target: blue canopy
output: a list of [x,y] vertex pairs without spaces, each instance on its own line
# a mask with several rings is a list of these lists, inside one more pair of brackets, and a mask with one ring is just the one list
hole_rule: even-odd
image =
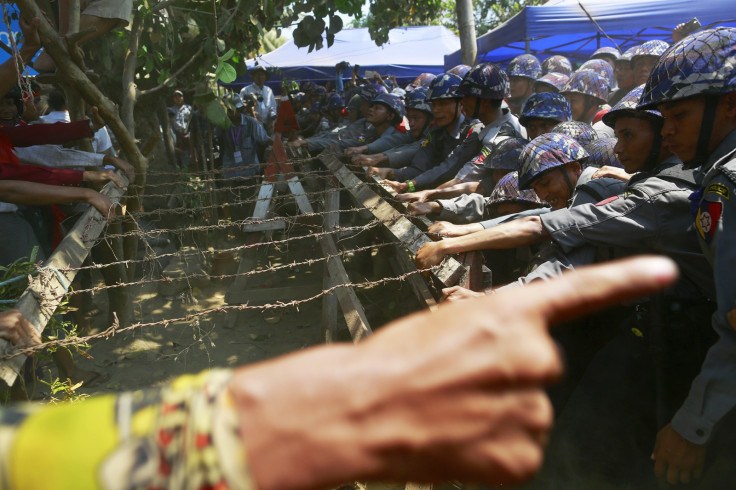
[[[560,54],[577,61],[585,61],[598,47],[615,46],[622,51],[652,39],[660,39],[671,42],[671,31],[677,25],[697,17],[703,26],[721,25],[736,26],[736,13],[733,0],[553,0],[544,5],[525,7],[521,12],[500,26],[477,39],[477,60],[505,64],[516,56],[528,52],[543,59],[551,55]],[[458,51],[444,57],[446,70],[460,63],[462,53]]]
[[[382,75],[394,75],[400,79],[413,79],[422,73],[443,73],[444,56],[460,48],[459,38],[447,28],[442,26],[398,27],[389,31],[389,42],[380,47],[371,39],[367,28],[343,29],[336,34],[334,44],[328,48],[325,39],[323,49],[315,50],[309,53],[307,48],[298,48],[292,40],[275,50],[246,63],[248,67],[253,67],[256,63],[267,68],[271,74],[271,80],[282,79],[301,81],[308,80],[318,83],[336,80],[335,65],[343,61],[361,66],[361,75],[367,70],[377,71]],[[250,77],[246,75],[236,80],[231,85],[237,87],[251,83]],[[350,69],[343,71],[343,77],[349,79]]]

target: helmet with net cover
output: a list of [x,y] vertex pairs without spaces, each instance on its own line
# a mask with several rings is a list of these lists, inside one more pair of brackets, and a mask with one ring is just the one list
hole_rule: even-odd
[[574,139],[583,146],[587,145],[598,138],[598,134],[592,127],[592,126],[586,123],[577,121],[567,121],[557,125],[552,128],[552,132],[564,134]]
[[486,99],[491,99],[500,100],[509,95],[510,91],[510,86],[508,77],[504,71],[496,65],[489,63],[482,63],[474,67],[465,75],[456,91],[457,95],[461,96],[471,96]]
[[406,109],[413,109],[422,111],[431,114],[432,110],[427,100],[427,96],[428,90],[424,87],[420,87],[408,93],[405,100],[405,105]]
[[462,98],[462,95],[457,94],[457,90],[462,80],[459,76],[448,73],[443,73],[438,76],[430,83],[428,91],[427,100],[431,101],[441,99],[457,99]]
[[358,95],[364,100],[369,102],[377,97],[378,93],[374,86],[370,85],[365,85],[359,88]]
[[542,71],[544,75],[551,73],[556,73],[565,75],[569,77],[573,71],[572,64],[570,63],[569,59],[561,55],[555,55],[549,57],[542,62]]
[[528,54],[523,54],[514,58],[509,64],[506,70],[506,72],[509,77],[514,76],[529,78],[535,80],[542,75],[542,68],[540,62],[534,55]]
[[588,70],[575,72],[564,87],[559,91],[562,93],[578,93],[589,96],[604,102],[607,100],[610,86],[606,78],[595,72]]
[[626,62],[630,63],[633,56],[638,49],[639,49],[640,45],[637,45],[627,49],[616,61],[616,63],[622,62]]
[[736,28],[719,27],[698,32],[688,36],[671,47],[659,60],[652,70],[644,88],[639,105],[640,108],[651,108],[661,103],[674,101],[696,96],[716,96],[736,91]]
[[338,93],[333,93],[328,96],[326,103],[326,110],[342,109],[344,107],[344,103],[342,98]]
[[518,170],[520,165],[519,158],[523,149],[526,144],[526,140],[519,138],[508,138],[495,145],[492,151],[490,159],[485,166],[492,170]]
[[526,101],[523,106],[519,117],[519,121],[522,125],[526,126],[530,119],[534,118],[547,119],[552,119],[559,122],[570,121],[572,118],[571,106],[565,97],[557,93],[544,92],[532,94]]
[[589,143],[585,148],[589,155],[589,157],[585,164],[586,167],[593,167],[600,168],[604,166],[623,168],[623,167],[614,151],[614,147],[617,142],[617,138],[600,138]]
[[534,190],[530,189],[523,190],[519,189],[519,172],[513,171],[500,179],[489,196],[488,205],[495,205],[505,203],[513,203],[517,202],[533,204],[540,208],[544,204],[539,198]]
[[614,128],[616,119],[621,116],[651,119],[661,121],[662,117],[660,112],[652,109],[647,110],[637,109],[639,102],[644,90],[644,85],[640,85],[629,92],[623,97],[603,116],[602,121],[611,128]]
[[392,88],[391,94],[396,96],[403,100],[405,99],[406,95],[406,91],[401,88],[397,87],[393,89]]
[[573,162],[581,162],[589,156],[583,147],[575,140],[566,135],[558,133],[547,133],[537,137],[525,146],[520,157],[521,165],[519,173],[519,188],[523,190],[530,188],[533,181],[547,172]]
[[667,42],[660,40],[651,40],[646,42],[639,46],[633,54],[631,58],[631,62],[633,63],[637,57],[647,56],[651,56],[659,58],[670,46]]
[[455,74],[461,77],[462,78],[471,70],[470,66],[463,64],[461,64],[454,67],[447,71],[447,73],[450,73]]
[[389,94],[379,94],[372,102],[371,100],[371,105],[376,104],[381,104],[385,105],[388,109],[394,113],[397,122],[404,118],[405,112],[405,107],[403,101],[397,97],[393,95]]
[[423,73],[418,76],[411,82],[410,86],[414,88],[423,87],[429,87],[432,81],[436,78],[436,74],[427,73]]
[[696,167],[704,162],[708,156],[708,147],[712,136],[719,96],[736,91],[736,28],[718,27],[697,32],[686,37],[671,47],[662,55],[653,68],[647,81],[638,107],[645,109],[655,108],[657,104],[676,101],[698,96],[706,97],[695,156],[684,164],[686,168]]
[[602,59],[607,56],[611,57],[616,61],[621,55],[620,51],[617,48],[609,46],[605,46],[598,49],[591,55],[591,59]]
[[559,92],[567,83],[569,80],[569,76],[559,73],[551,72],[544,75],[535,81],[535,85],[539,84],[543,84],[548,86],[552,88],[555,92]]
[[609,87],[613,85],[614,79],[614,72],[613,68],[609,63],[604,60],[600,59],[592,59],[587,61],[579,67],[578,71],[584,71],[586,70],[595,72],[604,77],[609,83]]

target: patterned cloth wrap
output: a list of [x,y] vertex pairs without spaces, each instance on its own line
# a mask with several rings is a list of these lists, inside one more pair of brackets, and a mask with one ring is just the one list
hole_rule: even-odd
[[459,76],[462,78],[471,70],[470,66],[463,64],[461,64],[454,67],[447,71],[447,73],[451,73]]
[[595,72],[604,77],[609,83],[609,87],[614,85],[614,72],[613,68],[607,61],[599,59],[592,59],[585,62],[577,71],[584,71],[586,70]]
[[736,90],[736,28],[717,27],[699,32],[687,37],[676,44],[663,54],[653,69],[643,91],[638,107],[645,109],[653,108],[659,103],[684,99],[688,97],[725,94]]
[[605,46],[598,49],[591,55],[591,59],[602,59],[599,57],[607,55],[611,56],[617,60],[621,55],[620,51],[616,47]]
[[552,132],[564,134],[574,139],[583,146],[587,146],[591,142],[598,139],[598,134],[589,124],[577,121],[566,121],[555,126],[552,130]]
[[564,74],[554,72],[550,72],[537,79],[535,83],[539,83],[548,85],[554,88],[558,92],[566,85],[569,80],[569,76]]
[[404,104],[402,100],[396,96],[387,93],[385,94],[379,94],[376,98],[371,101],[371,105],[376,104],[382,104],[384,105],[397,116],[399,120],[403,118],[405,114],[405,108]]
[[568,76],[569,77],[573,72],[572,64],[566,56],[558,55],[553,55],[544,60],[542,64],[542,71],[544,75],[551,73],[556,73]]
[[530,78],[534,80],[542,76],[542,68],[539,60],[534,55],[528,54],[523,54],[514,58],[509,64],[506,70],[506,72],[509,77],[514,76]]
[[586,70],[584,71],[576,71],[571,77],[567,83],[560,92],[563,93],[578,93],[598,99],[603,103],[607,101],[610,86],[607,79],[593,71]]
[[637,109],[638,104],[644,89],[643,83],[629,92],[610,110],[603,116],[602,121],[611,128],[614,128],[616,119],[625,114],[636,117],[643,117],[646,113],[650,117],[661,118],[661,112],[651,109],[643,110]]
[[427,99],[430,101],[440,99],[446,99],[451,98],[453,99],[462,98],[462,96],[457,94],[457,89],[462,80],[458,75],[447,73],[442,73],[431,82],[429,86]]
[[543,93],[535,93],[530,96],[523,105],[519,119],[520,124],[526,126],[529,120],[533,118],[548,119],[552,119],[561,122],[570,121],[572,118],[571,106],[567,100],[563,95],[556,93],[545,92]]
[[617,142],[617,138],[600,138],[589,143],[585,148],[589,155],[589,157],[585,165],[587,167],[593,167],[600,168],[604,166],[623,168],[623,167],[614,151],[614,147]]
[[580,143],[565,134],[555,133],[547,133],[539,136],[526,145],[520,157],[521,167],[519,174],[519,188],[523,190],[530,188],[532,182],[542,174],[575,161],[582,161],[587,158],[588,154]]
[[516,170],[502,177],[495,186],[488,199],[487,204],[490,205],[519,202],[536,204],[540,207],[544,204],[532,189],[519,190],[519,175]]
[[501,169],[517,171],[520,166],[520,156],[526,143],[525,139],[517,138],[507,138],[494,146],[490,159],[487,160],[486,167],[492,170]]
[[500,100],[510,95],[510,85],[508,76],[501,68],[496,65],[489,63],[482,63],[472,68],[462,80],[456,92],[458,96],[471,96],[486,99],[491,99]]
[[414,109],[426,112],[431,114],[431,108],[427,100],[428,91],[426,87],[420,87],[407,94],[405,101],[406,109]]

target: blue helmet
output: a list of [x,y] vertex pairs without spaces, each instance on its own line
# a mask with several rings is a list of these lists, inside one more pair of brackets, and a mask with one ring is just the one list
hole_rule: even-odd
[[598,138],[598,134],[589,124],[577,121],[568,121],[558,124],[552,128],[552,132],[563,134],[574,139],[583,146],[587,145]]
[[660,40],[651,40],[644,43],[638,47],[631,57],[631,61],[632,65],[637,57],[647,56],[651,56],[659,58],[669,47],[669,44],[667,42]]
[[521,168],[519,172],[519,188],[523,190],[531,187],[532,182],[543,174],[549,171],[575,161],[581,162],[588,157],[588,153],[577,141],[563,134],[555,133],[547,133],[539,136],[526,145],[521,155]]
[[492,170],[518,170],[520,165],[519,157],[527,141],[520,138],[507,138],[494,146],[489,162],[485,166]]
[[560,92],[563,93],[580,93],[598,99],[603,103],[607,101],[610,86],[607,79],[593,71],[586,70],[575,72]]
[[374,86],[369,84],[370,85],[364,85],[359,88],[358,95],[363,99],[368,102],[369,102],[376,98],[378,94],[378,92]]
[[523,54],[514,58],[509,64],[506,70],[506,72],[509,77],[514,76],[529,78],[535,80],[542,75],[542,68],[540,62],[534,55],[528,54]]
[[431,108],[427,100],[427,96],[428,90],[424,87],[420,87],[406,94],[405,103],[406,109],[414,109],[426,112],[431,114]]
[[326,102],[326,106],[325,110],[329,110],[328,111],[336,109],[341,109],[345,106],[342,98],[338,93],[334,93],[329,95]]
[[569,80],[569,76],[559,73],[553,72],[549,72],[536,80],[535,84],[543,84],[553,88],[555,92],[559,92],[567,83]]
[[605,46],[598,49],[591,55],[591,59],[602,59],[606,56],[610,56],[616,60],[621,56],[620,52],[616,47]]
[[504,203],[513,203],[518,202],[532,204],[536,207],[542,207],[544,204],[532,189],[523,190],[519,189],[519,174],[517,170],[507,174],[500,179],[489,196],[488,205],[494,205]]
[[489,63],[482,63],[474,67],[465,75],[456,91],[457,96],[471,96],[486,99],[492,99],[499,100],[507,97],[510,93],[510,86],[507,74],[499,66]]
[[600,59],[592,59],[587,61],[579,67],[578,71],[586,71],[584,70],[592,71],[599,74],[607,80],[610,86],[608,87],[613,86],[614,80],[614,70],[612,66],[607,61]]
[[568,76],[569,77],[573,71],[572,65],[569,60],[569,59],[561,55],[553,55],[543,61],[542,66],[542,71],[544,75],[551,73],[556,73]]
[[429,87],[431,83],[436,77],[436,75],[429,73],[423,73],[418,76],[407,86],[407,91],[411,87],[412,89],[420,87]]
[[455,74],[461,77],[462,78],[471,70],[470,66],[463,64],[461,64],[454,67],[447,71],[447,73],[450,73]]
[[621,116],[641,118],[646,118],[652,120],[662,120],[662,116],[660,112],[655,110],[645,110],[637,109],[638,104],[644,90],[644,85],[640,85],[632,90],[623,97],[603,116],[602,121],[611,128],[614,128],[616,119]]
[[528,121],[533,118],[552,119],[559,122],[570,121],[572,118],[571,106],[565,97],[557,93],[546,92],[542,93],[534,93],[525,102],[520,112],[519,121],[522,125],[526,126]]
[[462,98],[462,95],[457,94],[457,90],[462,80],[459,76],[448,73],[442,73],[430,82],[427,99],[430,101],[440,99],[457,99]]
[[371,105],[376,104],[382,104],[386,106],[391,111],[392,111],[397,119],[397,123],[401,121],[405,114],[405,107],[403,101],[397,97],[393,95],[389,94],[379,94],[375,99],[371,101]]
[[309,112],[314,113],[320,113],[321,111],[321,105],[319,101],[312,103],[309,108]]
[[653,69],[645,85],[638,108],[652,108],[661,103],[685,99],[690,97],[711,95],[716,96],[736,91],[736,28],[717,27],[692,34],[678,42],[663,54]]
[[585,167],[593,167],[600,168],[604,166],[623,168],[623,167],[614,151],[614,147],[617,142],[617,138],[600,138],[589,143],[585,148],[589,155],[588,159],[585,163]]

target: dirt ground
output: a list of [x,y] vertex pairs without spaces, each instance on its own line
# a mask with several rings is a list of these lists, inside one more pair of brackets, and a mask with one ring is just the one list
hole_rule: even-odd
[[[142,389],[164,383],[179,375],[217,367],[233,367],[260,361],[323,343],[325,338],[322,316],[322,297],[293,307],[262,309],[227,310],[168,324],[145,327],[109,338],[94,341],[89,352],[93,359],[78,359],[79,368],[100,372],[106,380],[92,387],[83,386],[79,392],[90,394]],[[171,283],[154,282],[162,277],[160,270],[155,269],[146,273],[149,282],[128,289],[133,299],[134,322],[152,322],[180,317],[227,305],[226,295],[234,279],[185,280]],[[245,286],[265,302],[287,301],[319,294],[322,289],[324,261],[308,266],[293,267],[251,276]],[[374,330],[394,319],[421,307],[407,283],[397,282],[355,289]],[[314,238],[308,237],[311,228],[294,227],[286,233],[275,232],[273,241],[305,234],[308,238],[269,246],[261,254],[257,268],[262,269],[320,257],[323,253]],[[396,275],[389,269],[386,253],[374,250],[347,256],[345,264],[353,283]],[[103,291],[88,299],[93,333],[107,327],[107,294]],[[186,273],[212,270],[212,252],[188,258],[186,264],[169,263],[164,273],[184,269]],[[236,245],[243,235],[235,234],[224,240],[228,243],[208,243],[178,249],[205,251],[209,248]],[[337,312],[340,329],[339,342],[351,340],[340,311]],[[364,244],[347,239],[340,242],[341,249],[347,250]],[[237,263],[232,261],[225,272],[236,273]],[[99,286],[103,284],[101,276],[92,276]],[[260,303],[252,300],[249,305]]]

